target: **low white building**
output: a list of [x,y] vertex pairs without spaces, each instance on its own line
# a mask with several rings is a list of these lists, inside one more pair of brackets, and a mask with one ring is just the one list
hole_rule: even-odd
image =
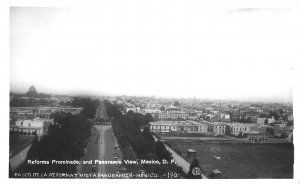
[[150,126],[150,131],[157,133],[168,133],[172,131],[177,131],[176,122],[172,121],[160,121],[156,122],[149,122]]
[[126,108],[126,113],[130,111],[134,111],[132,112],[136,113],[140,112],[140,109],[141,111],[140,107],[132,107],[130,108]]
[[35,133],[39,136],[43,135],[47,131],[50,124],[53,124],[53,119],[44,119],[36,118],[32,120],[17,120],[15,124],[10,126],[10,131],[22,133],[31,134]]
[[156,113],[161,113],[161,111],[157,109],[150,109],[146,108],[148,109],[144,109],[145,113],[151,113],[149,114]]
[[247,131],[247,125],[242,123],[232,123],[230,126],[230,131],[232,135],[239,135],[240,131],[241,132],[243,133]]
[[188,115],[186,112],[172,112],[168,113],[160,112],[162,113],[158,113],[158,118],[161,119],[174,119],[172,120],[179,119],[185,119],[189,116]]
[[221,122],[207,122],[208,126],[208,132],[212,132],[212,133],[220,135],[225,134],[226,124]]
[[267,121],[268,125],[269,125],[275,122],[275,119],[273,118],[268,118]]
[[267,118],[257,118],[257,124],[260,125],[265,125]]
[[243,135],[243,133],[246,133],[254,131],[258,131],[258,126],[257,124],[249,123],[240,123],[235,122],[231,123],[226,123],[228,131],[229,130],[230,130],[230,134],[233,135],[237,135],[235,136],[239,135],[240,131]]
[[207,133],[207,123],[203,122],[197,122],[189,120],[185,121],[165,121],[149,122],[150,126],[150,131],[158,133]]
[[194,122],[198,124],[198,132],[201,133],[207,133],[208,131],[208,125],[206,121],[202,121],[198,122]]
[[220,115],[221,119],[230,119],[230,115],[229,114],[221,113]]

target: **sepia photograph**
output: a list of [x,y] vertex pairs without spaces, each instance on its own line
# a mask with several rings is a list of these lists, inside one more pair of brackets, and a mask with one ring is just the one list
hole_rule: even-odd
[[180,179],[288,179],[292,180],[296,178],[295,167],[294,127],[295,63],[298,50],[294,44],[299,37],[299,9],[284,7],[221,7],[210,2],[210,7],[204,6],[203,2],[177,0],[175,1],[103,1],[85,6],[55,6],[13,5],[9,7],[9,129],[8,137],[9,153],[9,164],[5,164],[9,179],[27,181],[31,179],[161,179],[173,180]]

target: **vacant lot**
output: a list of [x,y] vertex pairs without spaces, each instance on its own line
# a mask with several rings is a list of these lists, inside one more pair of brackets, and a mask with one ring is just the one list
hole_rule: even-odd
[[186,150],[191,148],[197,151],[197,158],[199,161],[202,168],[206,174],[215,169],[220,170],[223,174],[223,178],[293,178],[294,149],[293,145],[280,143],[276,144],[270,144],[236,143],[231,143],[212,141],[195,141],[173,140],[169,140],[168,142],[173,148],[183,153],[184,157],[191,162],[192,158],[186,158]]

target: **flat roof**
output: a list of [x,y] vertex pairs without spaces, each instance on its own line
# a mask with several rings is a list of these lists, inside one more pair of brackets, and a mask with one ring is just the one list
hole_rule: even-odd
[[157,122],[149,122],[149,124],[153,126],[158,125],[175,125],[176,123],[177,122],[167,121],[159,121]]
[[207,122],[208,124],[217,125],[227,125],[225,123],[221,122]]
[[158,121],[156,122],[149,122],[149,124],[153,126],[160,125],[164,126],[165,125],[181,126],[198,126],[198,123],[193,121]]

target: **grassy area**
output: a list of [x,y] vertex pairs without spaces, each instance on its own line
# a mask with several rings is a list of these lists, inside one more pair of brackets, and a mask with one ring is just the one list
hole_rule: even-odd
[[[263,178],[293,178],[294,149],[293,144],[266,144],[240,143],[236,144],[232,143],[226,143],[207,141],[194,141],[174,140],[166,141],[182,153],[186,153],[187,149],[193,149],[197,151],[197,158],[199,161],[204,172],[208,174],[211,170],[218,169],[223,173],[223,178]],[[186,154],[183,154],[186,159],[191,162],[193,158],[186,158]],[[219,159],[215,157],[221,157]]]

